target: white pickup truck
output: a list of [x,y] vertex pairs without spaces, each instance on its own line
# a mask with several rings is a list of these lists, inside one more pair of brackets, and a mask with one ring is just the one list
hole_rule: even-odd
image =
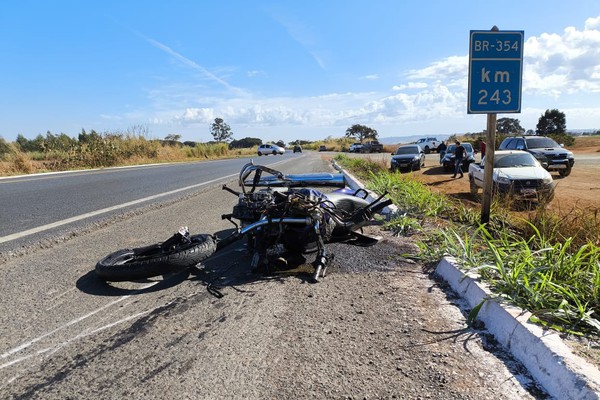
[[423,149],[426,154],[428,154],[432,151],[436,151],[441,141],[434,137],[427,137],[425,138],[421,138],[415,143],[417,144]]
[[363,147],[362,143],[357,143],[359,142],[355,143],[354,143],[350,146],[349,151],[350,152],[358,153],[361,152],[362,147]]
[[[494,158],[493,179],[493,190],[497,193],[501,193],[509,195],[518,200],[539,200],[551,201],[554,195],[554,185],[552,177],[531,154],[524,151],[515,150],[511,151],[504,151],[500,150],[495,152]],[[471,193],[476,194],[479,188],[483,188],[485,158],[479,163],[470,163],[468,173]]]

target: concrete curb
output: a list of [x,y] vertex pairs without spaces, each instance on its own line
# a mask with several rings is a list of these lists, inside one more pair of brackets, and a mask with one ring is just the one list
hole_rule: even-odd
[[[333,167],[337,170],[343,174],[346,181],[347,186],[354,190],[363,189],[369,194],[366,199],[371,202],[376,200],[379,196],[375,193],[366,189],[364,185],[355,177],[332,160]],[[381,213],[383,215],[389,220],[392,215],[397,214],[398,210],[397,206],[393,205],[384,208]]]
[[[461,271],[453,257],[444,257],[437,266],[435,273],[447,282],[473,308],[487,299],[479,311],[477,318],[484,322],[488,331],[518,360],[525,366],[537,382],[553,397],[559,399],[600,399],[600,371],[582,358],[572,353],[556,332],[545,330],[538,325],[528,322],[531,313],[518,308],[492,300],[491,292],[473,276],[469,276]],[[364,185],[354,176],[333,162],[333,166],[345,176],[348,186],[355,190],[360,188],[364,189]],[[388,218],[399,211],[393,204],[383,212]],[[375,193],[370,192],[368,200],[372,201],[378,197]]]
[[600,372],[597,368],[573,353],[555,332],[544,330],[541,326],[527,322],[532,313],[490,299],[492,295],[483,284],[459,270],[453,257],[444,257],[438,265],[435,273],[449,283],[451,287],[473,307],[487,299],[479,311],[477,318],[484,322],[488,331],[517,359],[522,363],[550,395],[558,399],[600,399]]

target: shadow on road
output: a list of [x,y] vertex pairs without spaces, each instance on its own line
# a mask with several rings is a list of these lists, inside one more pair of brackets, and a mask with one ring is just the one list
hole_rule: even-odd
[[[137,295],[154,292],[174,287],[185,281],[193,281],[201,283],[206,286],[208,291],[216,297],[222,297],[221,288],[228,286],[240,291],[237,287],[265,280],[282,280],[288,277],[294,277],[306,284],[311,281],[314,268],[307,259],[312,260],[315,256],[314,254],[302,255],[287,253],[283,250],[269,254],[270,262],[274,271],[268,274],[250,271],[250,257],[245,240],[242,239],[208,258],[201,263],[183,271],[150,278],[131,281],[115,282],[106,281],[96,276],[94,269],[79,278],[76,283],[76,287],[81,291],[88,294],[99,296],[114,296]],[[223,238],[232,233],[233,229],[216,232],[216,236]]]

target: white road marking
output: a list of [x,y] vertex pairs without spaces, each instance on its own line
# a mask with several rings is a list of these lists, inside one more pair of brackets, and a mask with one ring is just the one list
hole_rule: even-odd
[[[0,355],[0,359],[6,358],[24,349],[25,349],[39,341],[61,330],[76,324],[86,319],[111,306],[119,303],[131,297],[133,295],[127,295],[121,297],[118,299],[108,303],[101,307],[84,315],[67,322],[63,325],[56,328],[42,335],[25,342],[20,345],[9,350]],[[144,286],[138,290],[143,290],[148,288],[158,283],[160,281],[156,281]],[[138,292],[137,290],[134,294]]]
[[236,173],[201,183],[174,190],[158,194],[144,198],[98,210],[86,213],[59,221],[44,225],[34,228],[2,237],[0,237],[0,243],[2,243],[17,239],[48,230],[85,219],[138,204],[144,202],[156,199],[183,191],[192,189],[220,181],[221,180],[239,175]]

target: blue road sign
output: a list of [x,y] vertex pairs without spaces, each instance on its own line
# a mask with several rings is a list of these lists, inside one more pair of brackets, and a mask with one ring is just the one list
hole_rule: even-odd
[[468,110],[468,114],[487,113],[520,113],[521,107],[522,72],[523,62],[523,31],[470,31]]

